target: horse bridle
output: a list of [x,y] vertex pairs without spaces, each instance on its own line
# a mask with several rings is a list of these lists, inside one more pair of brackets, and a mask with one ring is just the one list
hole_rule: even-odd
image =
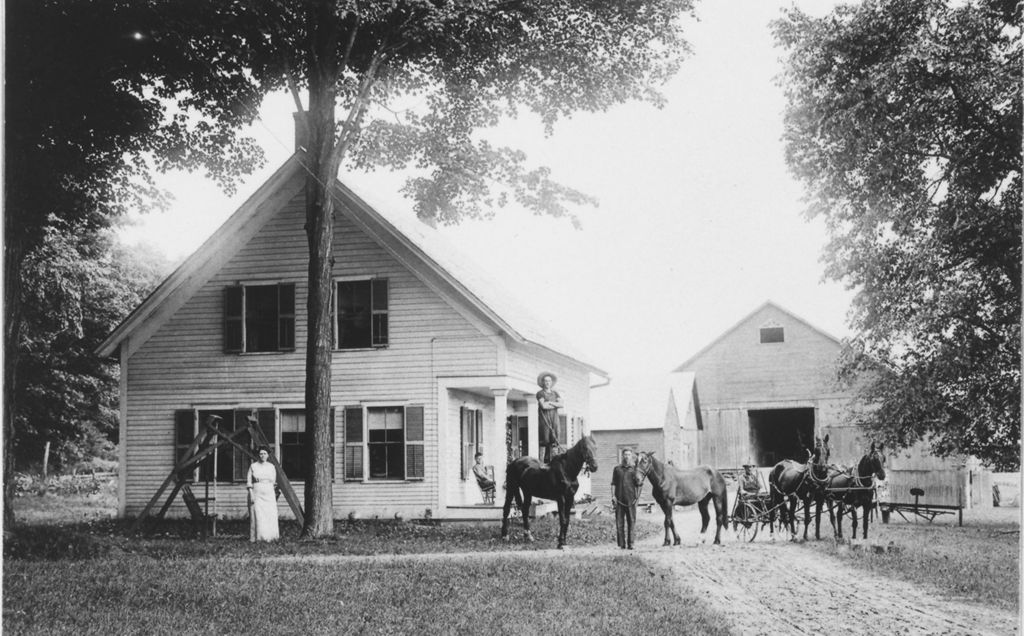
[[650,471],[653,467],[653,458],[651,458],[649,453],[638,453],[638,458],[640,454],[649,458],[649,468],[645,471],[640,471],[639,468],[640,461],[638,459],[638,473],[640,473],[641,478],[641,482],[646,479]]

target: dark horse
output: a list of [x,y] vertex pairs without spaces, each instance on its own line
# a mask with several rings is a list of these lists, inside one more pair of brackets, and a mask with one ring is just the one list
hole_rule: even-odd
[[772,509],[779,509],[782,527],[788,526],[792,537],[796,539],[796,508],[798,499],[804,503],[804,540],[807,541],[810,522],[811,501],[816,504],[816,538],[820,540],[820,516],[829,479],[827,464],[830,453],[828,446],[829,436],[823,438],[816,438],[814,449],[806,449],[808,453],[808,461],[804,464],[791,460],[784,460],[776,464],[770,473],[769,482]]
[[577,478],[584,466],[591,472],[597,471],[596,444],[590,435],[583,437],[569,450],[552,458],[550,464],[544,465],[534,458],[526,456],[518,458],[508,465],[506,473],[506,495],[503,511],[501,536],[508,541],[509,519],[512,500],[515,499],[517,507],[522,512],[524,532],[527,540],[533,541],[530,525],[529,513],[533,496],[557,502],[560,527],[557,546],[560,550],[565,545],[571,510],[579,483]]
[[706,533],[710,519],[707,502],[713,501],[715,509],[717,525],[714,544],[721,544],[720,537],[723,526],[727,526],[727,486],[721,474],[709,466],[699,466],[693,469],[678,469],[671,465],[664,464],[648,452],[640,452],[637,469],[641,479],[647,478],[651,483],[653,497],[664,513],[665,539],[663,545],[670,546],[670,532],[674,539],[674,545],[680,545],[680,538],[674,526],[673,511],[675,505],[687,505],[698,504],[702,520],[701,532],[701,542],[706,542]]
[[842,540],[842,519],[845,509],[849,507],[852,520],[852,538],[856,538],[857,530],[857,507],[863,508],[863,539],[867,540],[869,513],[874,502],[874,478],[885,480],[885,465],[884,444],[877,447],[872,443],[869,452],[860,459],[855,475],[840,473],[831,478],[829,486],[829,494],[838,504],[836,536]]

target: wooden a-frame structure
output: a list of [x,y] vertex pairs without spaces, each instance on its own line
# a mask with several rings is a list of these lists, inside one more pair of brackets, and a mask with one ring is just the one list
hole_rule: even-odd
[[[231,432],[223,431],[219,425],[221,418],[215,414],[205,417],[201,430],[184,453],[181,459],[139,515],[131,529],[133,533],[139,530],[167,488],[173,484],[173,489],[154,519],[160,521],[180,491],[194,521],[205,523],[204,515],[188,485],[189,479],[197,466],[221,447],[232,447],[255,461],[259,459],[251,446],[270,446],[252,415],[248,419],[248,426]],[[296,494],[275,456],[271,451],[269,459],[276,469],[278,487],[284,495],[300,527],[304,526],[304,514]],[[251,445],[244,444],[247,435]]]

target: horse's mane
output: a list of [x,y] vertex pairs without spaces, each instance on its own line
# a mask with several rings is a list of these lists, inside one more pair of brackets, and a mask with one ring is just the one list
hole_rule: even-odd
[[[651,468],[648,472],[648,478],[652,486],[657,488],[663,491],[667,480],[667,474],[669,470],[676,471],[674,465],[662,462],[651,452],[645,452],[644,455],[648,457],[651,463]],[[658,483],[649,477],[658,476]]]
[[549,468],[554,469],[558,468],[566,472],[566,467],[572,457],[577,456],[580,466],[580,470],[586,463],[586,456],[584,449],[587,437],[586,435],[579,440],[570,448],[563,452],[553,456],[548,463]]

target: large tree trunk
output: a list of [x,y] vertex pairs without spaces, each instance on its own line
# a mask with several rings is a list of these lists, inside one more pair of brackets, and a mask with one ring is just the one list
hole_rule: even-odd
[[304,537],[324,537],[333,534],[332,442],[334,425],[330,418],[332,343],[331,315],[334,217],[330,188],[336,178],[336,170],[331,159],[335,141],[335,76],[334,50],[335,40],[333,10],[329,3],[322,3],[316,9],[329,15],[319,15],[316,48],[316,65],[311,68],[309,91],[307,175],[306,186],[306,228],[309,251],[307,311],[308,319],[305,399],[307,431],[311,440],[310,467],[305,484],[305,512]]

